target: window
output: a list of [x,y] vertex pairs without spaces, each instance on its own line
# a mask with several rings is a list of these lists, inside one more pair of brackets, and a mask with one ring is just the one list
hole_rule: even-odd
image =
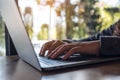
[[108,27],[120,18],[120,1],[118,0],[90,0],[92,1],[86,0],[19,0],[18,3],[23,21],[26,29],[27,30],[32,41],[46,40],[57,39],[61,40],[64,39],[80,39],[94,34]]
[[52,39],[79,39],[90,36],[91,35],[108,27],[120,18],[120,13],[119,15],[120,9],[120,4],[119,0],[104,0],[91,0],[93,1],[85,0],[19,0],[18,2],[21,14],[26,28],[29,33],[30,38],[34,41],[37,40],[37,41],[41,40]]

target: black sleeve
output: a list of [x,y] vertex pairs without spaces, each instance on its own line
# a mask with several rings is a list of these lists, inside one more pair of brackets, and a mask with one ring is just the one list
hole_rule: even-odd
[[89,41],[98,40],[100,39],[100,36],[112,36],[114,30],[115,24],[112,25],[108,28],[100,32],[96,33],[96,34],[84,39],[81,40],[85,41]]
[[101,43],[99,55],[102,56],[120,56],[120,37],[116,36],[103,36],[100,38],[101,42],[100,45]]
[[114,29],[117,22],[115,23],[108,28],[102,31],[97,33],[94,35],[90,36],[90,37],[78,40],[73,40],[73,43],[75,41],[79,42],[84,41],[88,41],[99,40],[100,38],[100,36],[112,36],[113,34]]

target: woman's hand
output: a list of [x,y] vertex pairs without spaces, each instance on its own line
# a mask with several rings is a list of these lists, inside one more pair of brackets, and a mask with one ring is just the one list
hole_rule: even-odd
[[45,51],[48,50],[48,52],[47,57],[53,59],[55,59],[60,55],[64,53],[64,55],[62,59],[64,59],[64,60],[69,58],[72,54],[79,53],[89,54],[94,55],[98,55],[99,48],[100,46],[100,42],[98,41],[81,42],[77,43],[79,42],[70,43],[66,43],[58,40],[56,41],[51,41],[44,44],[40,52],[40,55],[45,56]]
[[113,32],[113,36],[120,36],[120,19],[115,26],[115,30]]
[[62,59],[65,60],[67,59],[72,55],[76,53],[83,53],[81,54],[85,53],[84,54],[94,55],[98,55],[100,44],[100,42],[98,41],[91,41],[87,42],[75,43],[64,44],[59,46],[48,55],[48,58],[55,59],[60,55],[64,53],[65,53]]
[[[65,42],[58,40],[51,40],[53,41],[49,41],[44,44],[41,49],[39,55],[44,56],[47,56],[48,55],[55,49],[59,46],[63,44],[65,44]],[[48,51],[47,55],[44,53],[47,51]]]

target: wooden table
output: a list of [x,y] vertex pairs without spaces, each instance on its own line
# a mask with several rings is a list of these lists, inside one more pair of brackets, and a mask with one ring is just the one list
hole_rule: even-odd
[[108,62],[108,63],[97,64],[86,66],[78,67],[74,68],[70,68],[57,71],[47,72],[40,72],[29,65],[20,59],[16,56],[12,56],[10,57],[0,57],[0,80],[120,80],[120,66],[119,61]]

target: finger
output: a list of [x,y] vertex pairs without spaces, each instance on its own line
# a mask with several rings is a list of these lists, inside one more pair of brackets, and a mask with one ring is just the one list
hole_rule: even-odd
[[115,30],[113,34],[113,35],[118,36],[120,36],[120,33]]
[[44,56],[47,49],[48,50],[49,50],[51,45],[56,41],[53,40],[48,42],[47,42],[44,44],[43,45],[40,52],[40,55]]
[[116,32],[119,37],[120,34],[120,30],[117,26]]
[[51,58],[52,55],[60,49],[62,45],[59,46],[48,55],[48,58]]
[[47,46],[44,44],[41,49],[40,55],[43,56],[45,55],[45,51],[48,50]]
[[56,49],[58,50],[56,50],[52,53],[51,54],[50,58],[53,59],[57,58],[59,55],[64,54],[64,52],[69,50],[70,48],[71,50],[71,46],[69,45],[61,45],[61,46]]
[[77,46],[79,47],[75,47],[71,49],[66,53],[62,59],[65,60],[69,58],[72,54],[79,52],[81,52],[81,48],[80,50],[81,46]]
[[43,45],[40,50],[39,55],[42,55],[43,49]]
[[78,45],[79,44],[74,44],[70,43],[72,44],[68,43],[70,44],[64,44],[59,47],[58,47],[53,51],[52,51],[48,57],[52,59],[54,59],[58,57],[58,56],[62,54],[66,51],[67,51],[72,48]]
[[54,42],[50,48],[49,52],[48,50],[48,55],[59,46],[63,44],[65,44],[65,43],[59,40],[58,40]]
[[113,35],[118,36],[120,36],[120,27],[119,23],[117,23],[114,31]]

